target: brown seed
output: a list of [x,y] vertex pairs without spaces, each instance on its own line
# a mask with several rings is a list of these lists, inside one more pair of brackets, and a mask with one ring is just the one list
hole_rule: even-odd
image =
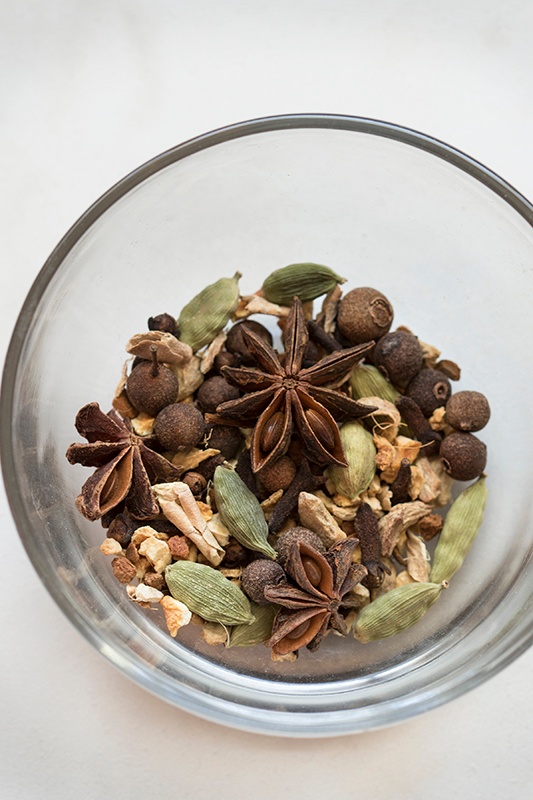
[[302,560],[302,564],[305,572],[310,582],[314,587],[318,586],[322,578],[322,573],[315,561],[303,555]]
[[182,481],[190,488],[193,495],[197,498],[203,494],[207,486],[207,482],[204,476],[191,470],[182,477]]
[[219,450],[227,460],[233,459],[237,454],[244,442],[244,438],[239,428],[235,426],[221,425],[214,425],[207,429],[208,447]]
[[176,321],[174,317],[167,313],[164,313],[148,319],[148,329],[151,331],[160,331],[174,334],[176,330]]
[[454,480],[467,481],[472,480],[480,476],[485,469],[487,458],[487,449],[485,444],[471,433],[451,433],[442,442],[439,453],[446,471]]
[[285,574],[283,569],[278,563],[268,559],[259,559],[251,562],[243,571],[241,578],[241,588],[248,597],[259,605],[268,605],[269,603],[264,596],[264,592],[267,586],[272,586],[277,584],[285,579]]
[[198,445],[204,437],[206,428],[202,413],[194,405],[181,403],[173,403],[161,410],[156,418],[154,426],[154,434],[161,445],[167,450],[175,452],[182,449],[186,449]]
[[272,416],[262,430],[260,440],[260,446],[262,451],[266,453],[271,452],[279,441],[283,432],[285,417],[281,411],[277,411]]
[[460,391],[450,397],[446,405],[446,421],[453,427],[461,431],[471,432],[481,430],[489,421],[491,412],[487,398],[482,393],[474,391]]
[[407,396],[411,397],[418,405],[425,417],[430,417],[437,408],[445,406],[451,394],[451,385],[446,375],[438,370],[427,368],[420,371],[410,382],[406,391]]
[[423,365],[423,353],[418,338],[413,334],[407,331],[395,331],[380,338],[376,344],[373,354],[374,363],[390,382],[401,387],[405,387],[421,369]]
[[275,548],[278,554],[278,561],[283,567],[289,556],[291,547],[294,542],[303,542],[321,553],[325,552],[325,548],[323,543],[319,536],[310,530],[303,527],[299,526],[290,529],[280,534],[277,541]]
[[287,454],[278,459],[273,464],[269,464],[263,468],[259,474],[261,483],[266,492],[273,493],[280,489],[285,490],[289,487],[296,475],[297,469],[295,462]]
[[178,381],[174,373],[166,367],[158,363],[156,349],[153,345],[152,353],[153,361],[143,361],[134,367],[126,382],[126,392],[131,403],[137,410],[154,417],[165,407],[176,400],[179,389]]
[[333,434],[324,419],[313,409],[306,409],[305,414],[311,428],[318,439],[325,449],[329,452],[333,451],[335,444],[335,440]]
[[239,390],[235,387],[230,385],[223,376],[214,376],[203,383],[198,390],[197,395],[198,404],[204,413],[214,413],[219,405],[230,400],[236,400],[239,396]]
[[345,295],[340,302],[338,311],[337,324],[340,332],[351,344],[358,344],[377,339],[388,332],[392,323],[394,314],[393,309],[389,301],[381,292],[369,287],[361,287],[352,290]]
[[226,351],[222,351],[216,355],[213,364],[213,370],[219,373],[223,366],[228,366],[232,367],[237,365],[237,357],[233,354]]
[[266,327],[254,320],[248,319],[239,322],[232,326],[228,332],[225,345],[227,350],[231,353],[240,357],[241,363],[247,366],[252,366],[256,364],[256,360],[251,354],[247,344],[243,336],[243,329],[249,330],[258,336],[269,345],[272,346],[273,342],[272,336]]

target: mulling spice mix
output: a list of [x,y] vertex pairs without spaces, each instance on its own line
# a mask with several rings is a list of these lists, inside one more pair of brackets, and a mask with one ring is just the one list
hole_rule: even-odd
[[[486,501],[486,446],[476,435],[489,421],[491,407],[480,391],[452,391],[452,382],[460,379],[460,368],[403,326],[391,331],[394,314],[389,298],[374,288],[359,287],[342,294],[343,279],[326,265],[292,264],[272,272],[256,295],[240,296],[239,273],[206,287],[184,307],[177,319],[167,313],[148,318],[148,331],[133,336],[126,345],[128,356],[108,414],[92,401],[78,412],[75,429],[88,441],[70,445],[66,456],[71,463],[96,468],[84,484],[75,506],[89,520],[100,520],[107,533],[101,552],[112,557],[112,571],[133,602],[152,608],[161,607],[171,636],[190,623],[201,625],[206,642],[227,647],[267,644],[274,660],[294,660],[303,646],[314,652],[331,631],[366,642],[394,635],[417,623],[439,597],[462,564],[481,525]],[[274,350],[272,334],[253,315],[277,317],[284,350]],[[453,481],[471,482],[449,508]],[[315,318],[313,300],[325,297]],[[437,542],[432,557],[426,543]]]

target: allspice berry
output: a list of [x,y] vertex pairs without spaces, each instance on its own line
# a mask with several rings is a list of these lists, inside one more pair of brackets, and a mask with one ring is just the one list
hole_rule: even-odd
[[244,438],[239,428],[235,426],[225,425],[213,425],[207,429],[207,435],[208,447],[219,450],[226,460],[230,460],[235,457],[243,444]]
[[460,391],[451,396],[446,405],[446,422],[454,428],[460,431],[472,432],[481,430],[488,423],[491,413],[489,404],[487,398],[482,393],[475,391]]
[[474,435],[470,433],[457,432],[445,437],[441,445],[439,453],[446,471],[454,480],[465,481],[473,480],[481,475],[485,469],[487,458],[487,449],[485,444]]
[[373,353],[374,364],[385,376],[391,383],[404,388],[423,367],[423,354],[421,346],[417,337],[408,331],[400,331],[389,333],[380,338],[376,344]]
[[285,491],[290,485],[296,476],[297,468],[295,462],[288,455],[284,455],[273,463],[266,466],[260,471],[259,476],[260,482],[267,493],[272,494],[280,489]]
[[215,413],[217,406],[227,401],[239,398],[239,390],[233,386],[222,376],[214,376],[203,383],[198,390],[197,395],[197,402],[204,413]]
[[285,579],[285,573],[281,566],[275,561],[264,559],[259,559],[252,562],[244,568],[241,577],[241,587],[245,594],[254,602],[260,605],[268,605],[269,603],[264,596],[264,592],[267,587],[278,584]]
[[430,417],[437,408],[445,406],[451,394],[451,385],[446,375],[438,370],[428,368],[424,368],[412,379],[407,388],[406,394],[414,400],[419,406],[424,416]]
[[291,546],[295,542],[302,541],[321,553],[326,551],[322,541],[318,535],[309,529],[298,526],[284,532],[279,535],[275,548],[278,554],[278,561],[284,568],[288,558]]
[[167,450],[174,452],[196,446],[200,443],[205,434],[206,427],[202,413],[193,405],[186,403],[173,403],[160,411],[156,418],[154,425],[154,435],[162,446]]
[[176,400],[179,389],[178,381],[174,373],[168,368],[158,362],[156,346],[151,346],[152,360],[143,361],[134,367],[126,382],[126,393],[131,403],[139,412],[143,412],[155,418],[163,408]]
[[394,314],[392,306],[388,299],[381,292],[369,287],[361,287],[350,291],[340,300],[337,321],[337,325],[340,332],[351,344],[358,344],[377,339],[387,333],[391,326]]
[[228,332],[225,344],[227,350],[231,353],[239,356],[242,364],[248,366],[256,365],[256,361],[251,353],[243,336],[243,329],[247,329],[256,335],[269,345],[272,346],[273,342],[272,336],[266,327],[254,320],[248,319],[239,322],[233,325]]

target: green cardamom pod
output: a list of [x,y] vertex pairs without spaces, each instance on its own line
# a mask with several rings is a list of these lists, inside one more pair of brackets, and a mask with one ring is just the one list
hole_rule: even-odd
[[443,528],[436,547],[430,576],[430,580],[436,582],[449,581],[461,566],[478,532],[482,522],[488,494],[485,477],[481,477],[477,481],[462,492],[452,504],[446,516]]
[[291,304],[296,295],[303,302],[310,301],[330,291],[339,283],[343,283],[345,279],[326,266],[313,263],[296,263],[276,270],[270,274],[263,284],[262,289],[263,296],[270,302],[287,306]]
[[354,628],[354,636],[361,642],[365,643],[395,635],[410,627],[420,620],[438,598],[443,588],[447,588],[447,583],[417,582],[400,586],[380,596],[362,609],[358,616]]
[[187,304],[182,310],[177,323],[180,334],[180,341],[190,345],[194,352],[213,341],[215,337],[225,326],[236,309],[239,301],[239,289],[238,282],[242,273],[236,272],[233,278],[223,278],[206,287]]
[[379,397],[394,404],[399,393],[393,386],[377,368],[371,365],[360,365],[353,370],[350,377],[350,384],[352,391],[353,398],[357,400],[364,397]]
[[239,476],[233,469],[223,466],[218,466],[215,471],[213,481],[216,505],[221,519],[233,537],[243,546],[253,551],[260,552],[272,559],[276,559],[276,552],[267,541],[268,527],[261,505],[255,496],[247,487]]
[[339,431],[348,467],[330,466],[327,472],[335,487],[336,492],[347,497],[351,500],[355,500],[358,496],[368,488],[375,474],[377,451],[371,434],[359,422],[353,421],[344,424]]
[[271,605],[259,605],[250,601],[252,613],[255,620],[250,624],[238,625],[233,627],[230,632],[227,647],[240,646],[253,646],[261,643],[265,641],[270,637],[273,623],[276,612],[276,608]]
[[192,611],[207,621],[217,622],[224,625],[251,624],[254,620],[249,601],[240,588],[229,580],[220,572],[210,566],[190,561],[178,561],[165,568],[165,579],[171,594],[175,599],[183,603]]

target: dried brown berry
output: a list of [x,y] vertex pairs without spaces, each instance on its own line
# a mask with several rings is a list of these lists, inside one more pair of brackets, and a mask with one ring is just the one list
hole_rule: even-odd
[[446,471],[454,480],[465,481],[473,480],[481,475],[485,469],[487,458],[487,449],[485,444],[471,433],[456,432],[451,434],[444,439],[440,448],[440,456]]
[[213,477],[216,468],[224,463],[225,459],[222,454],[218,454],[203,461],[195,467],[194,471],[204,477],[209,482]]
[[259,474],[260,481],[266,492],[272,494],[280,489],[285,490],[289,487],[296,475],[297,469],[295,462],[288,455],[284,455],[275,462],[264,467]]
[[453,427],[461,431],[471,432],[481,430],[489,421],[491,412],[487,398],[482,393],[475,391],[460,391],[450,397],[446,405],[446,421]]
[[148,319],[148,327],[150,331],[160,331],[174,334],[176,330],[176,321],[174,317],[167,313],[164,313]]
[[398,386],[405,387],[423,367],[423,353],[418,338],[413,334],[407,331],[394,331],[380,338],[376,344],[373,354],[373,359],[375,364],[389,381]]
[[154,425],[154,435],[162,446],[166,449],[174,452],[198,445],[204,437],[206,428],[202,413],[194,405],[181,403],[172,403],[161,410],[157,416]]
[[232,367],[237,365],[238,361],[237,357],[234,354],[224,350],[216,355],[213,364],[213,369],[215,372],[219,372],[223,366],[228,366]]
[[289,556],[290,549],[293,543],[301,541],[307,544],[320,552],[325,552],[325,548],[320,538],[317,534],[306,528],[298,526],[290,529],[280,534],[277,541],[275,548],[278,554],[278,562],[284,567]]
[[259,559],[251,562],[243,571],[241,578],[241,588],[249,598],[259,605],[268,605],[269,601],[265,599],[264,592],[266,588],[278,584],[285,579],[285,573],[281,566],[276,562],[265,559]]
[[256,360],[251,354],[242,334],[243,328],[249,330],[258,336],[269,345],[272,346],[273,342],[272,336],[266,327],[254,320],[244,320],[232,326],[228,333],[225,344],[227,350],[231,353],[240,357],[241,363],[247,366],[251,366],[256,364]]
[[165,407],[176,400],[179,389],[178,381],[174,373],[166,367],[158,363],[157,356],[157,349],[152,346],[152,361],[143,361],[134,367],[126,382],[126,392],[131,403],[137,410],[154,417]]
[[407,396],[411,397],[418,405],[425,417],[430,417],[437,408],[445,406],[451,394],[451,385],[446,375],[438,370],[427,368],[420,371],[410,382],[406,391]]
[[182,477],[182,481],[190,488],[193,495],[197,498],[202,496],[207,486],[207,482],[204,476],[194,471],[189,471]]
[[337,320],[338,330],[351,344],[358,344],[377,339],[387,333],[391,326],[394,314],[392,306],[389,301],[381,292],[369,287],[361,287],[350,291],[340,301]]
[[244,442],[244,438],[239,428],[235,426],[221,425],[214,425],[207,429],[207,435],[208,447],[218,449],[227,460],[233,459],[237,454]]
[[197,395],[197,400],[200,407],[204,413],[214,413],[219,405],[225,402],[236,399],[240,396],[237,388],[229,384],[223,376],[214,376],[203,383],[198,390]]

